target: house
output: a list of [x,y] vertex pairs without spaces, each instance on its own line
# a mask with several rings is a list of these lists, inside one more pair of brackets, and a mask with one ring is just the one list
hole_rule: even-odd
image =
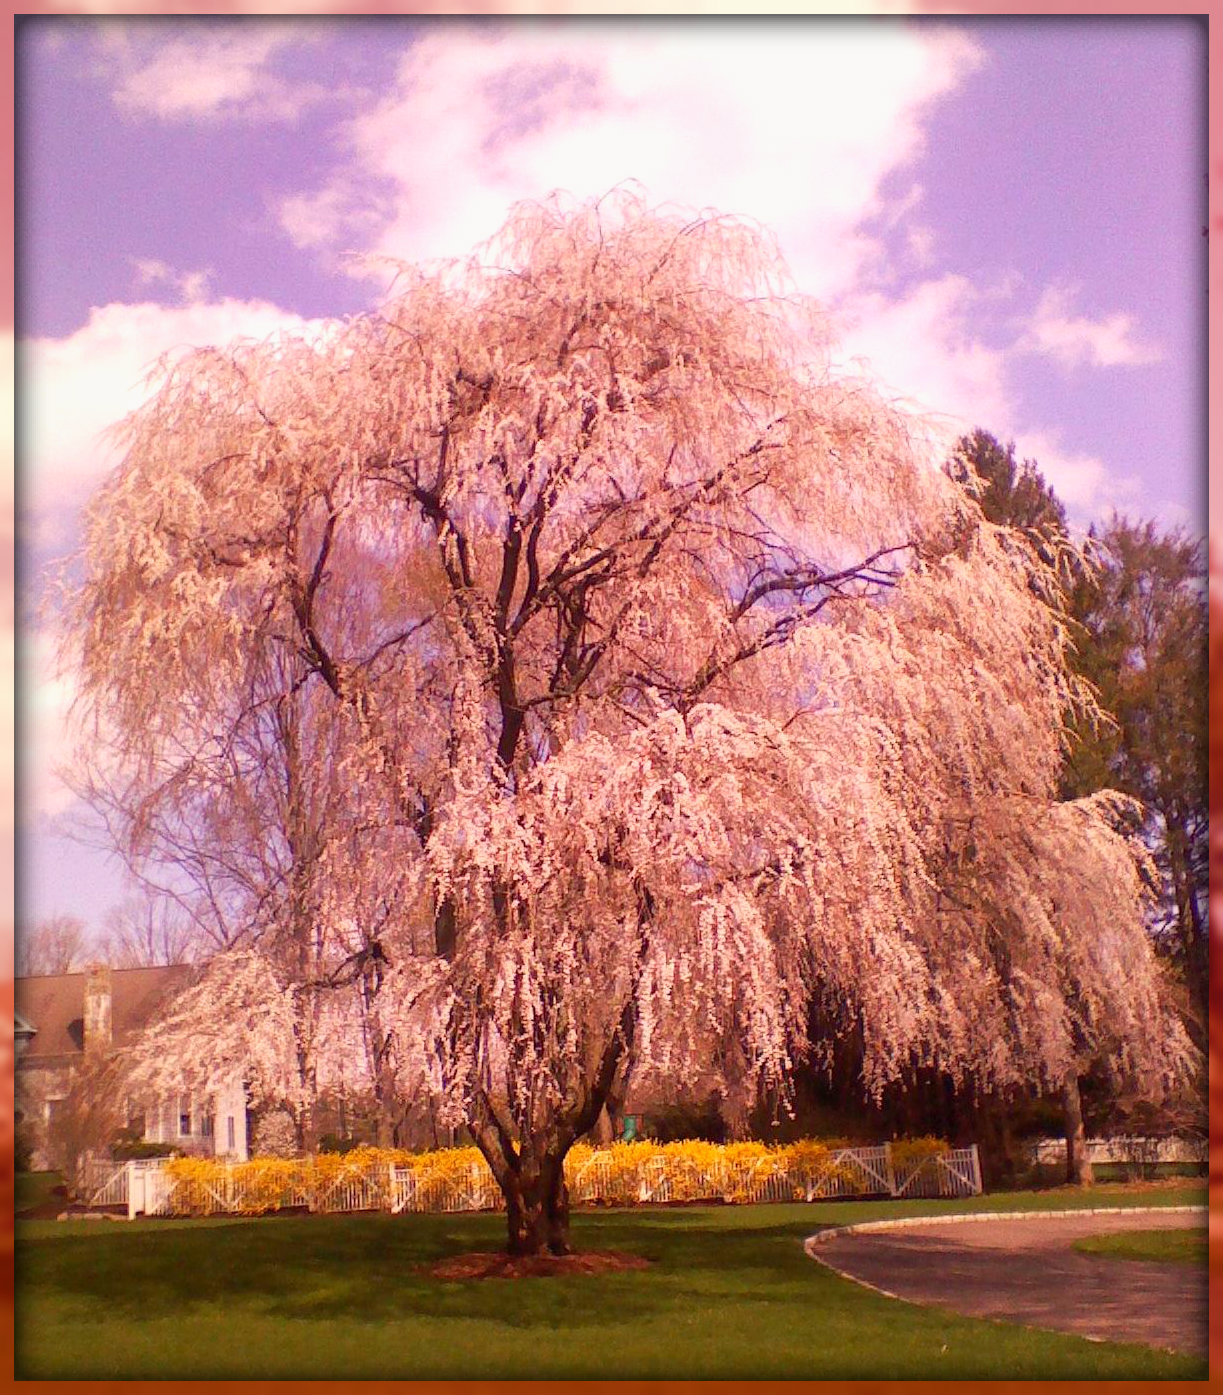
[[[15,1119],[33,1146],[32,1167],[43,1168],[53,1165],[48,1150],[73,1084],[86,1061],[95,1056],[103,1057],[129,1043],[173,994],[191,982],[197,970],[189,964],[114,970],[97,964],[84,972],[17,978],[15,986]],[[202,1155],[225,1154],[243,1161],[247,1156],[246,1096],[241,1081],[213,1098],[202,1100],[187,1095],[153,1101],[127,1100],[126,1113],[129,1122],[146,1141],[174,1144],[185,1152]]]

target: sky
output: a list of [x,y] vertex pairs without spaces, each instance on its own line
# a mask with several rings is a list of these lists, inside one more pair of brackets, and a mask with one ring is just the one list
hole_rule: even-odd
[[127,892],[116,860],[67,836],[82,812],[54,771],[63,761],[71,678],[56,671],[55,570],[79,546],[82,508],[117,459],[101,433],[142,401],[145,372],[162,354],[306,327],[377,306],[392,263],[463,255],[498,229],[513,202],[562,190],[582,199],[635,179],[652,200],[754,218],[775,233],[799,289],[824,301],[840,330],[839,362],[868,369],[892,396],[940,419],[951,434],[980,425],[1036,461],[1080,528],[1116,511],[1206,533],[1206,23],[1179,17],[934,19],[894,16],[760,20],[320,18],[274,19],[60,17],[21,21],[16,44],[17,136],[18,926],[66,911],[95,926]]

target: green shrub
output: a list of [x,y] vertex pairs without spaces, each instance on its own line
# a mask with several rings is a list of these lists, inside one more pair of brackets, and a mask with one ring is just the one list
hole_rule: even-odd
[[173,1144],[141,1140],[126,1140],[113,1143],[110,1150],[112,1159],[118,1161],[137,1160],[164,1157],[181,1156],[181,1150]]
[[715,1143],[725,1143],[729,1134],[715,1096],[702,1101],[688,1100],[646,1111],[641,1131],[644,1135],[660,1143],[699,1140]]
[[333,1133],[326,1133],[320,1137],[317,1149],[321,1153],[346,1154],[357,1148],[362,1146],[361,1141],[355,1137],[338,1135]]

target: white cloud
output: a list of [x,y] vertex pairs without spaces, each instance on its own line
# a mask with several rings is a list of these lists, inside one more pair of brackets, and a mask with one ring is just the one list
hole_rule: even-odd
[[[980,56],[963,34],[890,22],[830,19],[737,24],[525,21],[517,24],[429,27],[401,61],[393,91],[349,125],[350,158],[325,188],[287,201],[281,213],[285,229],[303,246],[357,239],[372,252],[414,261],[464,253],[496,230],[511,202],[563,189],[579,197],[600,194],[629,178],[641,182],[652,199],[751,215],[775,230],[803,290],[831,296],[851,282],[873,249],[859,224],[882,207],[882,178],[919,152],[926,104],[952,89]],[[379,235],[347,221],[349,210],[367,218],[371,207],[384,208]]]
[[962,276],[949,275],[920,283],[902,297],[890,297],[876,291],[847,296],[839,307],[842,347],[837,361],[846,366],[861,366],[886,392],[921,413],[936,413],[948,419],[948,427],[957,434],[976,425],[1004,420],[1012,416],[1006,384],[1006,360],[1004,351],[986,345],[973,335],[983,294]]
[[71,679],[57,672],[56,644],[52,631],[39,628],[23,636],[22,706],[23,744],[22,821],[26,822],[63,813],[74,803],[75,797],[56,771],[67,758],[65,735],[75,690]]
[[[958,275],[931,276],[899,294],[878,245],[863,230],[870,219],[902,232],[912,266],[922,272],[933,258],[933,231],[920,222],[921,187],[911,181],[887,203],[881,193],[884,179],[921,153],[925,110],[981,60],[962,34],[895,24],[814,23],[743,26],[582,26],[538,22],[530,26],[430,29],[401,62],[394,91],[349,128],[352,159],[327,187],[284,203],[281,223],[299,245],[318,249],[357,244],[385,256],[416,260],[462,253],[497,229],[511,201],[562,188],[578,196],[598,194],[630,176],[643,183],[652,198],[749,214],[776,232],[800,288],[835,305],[841,333],[840,365],[865,367],[890,395],[928,416],[928,425],[946,442],[980,424],[1036,458],[1074,515],[1085,518],[1125,492],[1098,458],[1069,450],[1018,404],[1010,369],[1030,344],[986,342],[980,331],[1020,289],[1012,282],[983,288]],[[1049,343],[1057,332],[1088,344],[1094,364],[1137,353],[1128,322],[1072,320],[1047,296],[1042,324]]]
[[1118,477],[1100,457],[1065,447],[1058,431],[1029,425],[1028,429],[1015,430],[1008,426],[1004,434],[1015,439],[1017,457],[1036,461],[1046,481],[1065,504],[1072,518],[1084,520],[1097,517],[1114,507],[1121,511],[1138,501],[1142,485],[1136,477]]
[[261,339],[282,331],[301,331],[308,322],[269,303],[224,300],[168,307],[152,303],[110,305],[92,310],[88,323],[67,338],[22,340],[17,344],[23,486],[23,528],[33,529],[32,540],[46,547],[67,536],[79,508],[117,460],[102,434],[137,407],[148,394],[146,375],[161,355],[229,342],[238,338]]
[[138,287],[164,285],[174,289],[182,300],[190,304],[200,303],[207,299],[215,274],[210,268],[180,272],[160,260],[148,258],[131,258]]
[[237,118],[291,121],[308,105],[328,95],[326,88],[314,84],[292,83],[276,75],[269,65],[288,46],[315,41],[319,28],[283,20],[229,22],[214,20],[202,23],[177,25],[171,30],[161,26],[109,24],[102,27],[104,63],[112,77],[114,102],[127,115],[172,120]]
[[924,269],[933,264],[936,244],[936,237],[932,228],[915,222],[906,230],[906,248],[910,257],[916,265]]
[[[1075,515],[1086,516],[1125,493],[1098,458],[1069,450],[1018,401],[1016,369],[1020,355],[1039,353],[1092,367],[1151,361],[1153,354],[1124,314],[1094,320],[1074,313],[1068,292],[1050,290],[1010,343],[984,338],[983,326],[1004,320],[1019,285],[977,286],[961,275],[934,275],[934,232],[922,215],[922,189],[913,177],[930,105],[957,87],[985,57],[962,31],[894,22],[816,19],[743,25],[591,22],[579,26],[553,20],[427,28],[401,61],[391,91],[347,126],[348,159],[327,185],[283,202],[281,224],[298,245],[327,253],[343,247],[411,261],[462,254],[498,229],[511,202],[561,189],[579,197],[599,194],[629,178],[641,183],[652,200],[750,215],[775,232],[799,287],[835,306],[843,328],[842,362],[861,358],[893,395],[932,415],[947,440],[977,424],[1028,446]],[[924,280],[903,291],[872,225]]]
[[[327,252],[356,253],[376,242],[379,230],[391,215],[391,204],[358,179],[342,175],[322,190],[290,196],[281,202],[278,212],[281,226],[295,244],[302,248]],[[350,274],[365,275],[362,265],[350,260],[346,267]]]
[[864,370],[898,403],[926,416],[927,424],[946,445],[979,425],[1004,441],[1014,440],[1020,459],[1033,459],[1074,519],[1085,521],[1112,507],[1122,509],[1139,501],[1141,486],[1137,478],[1118,478],[1100,457],[1066,447],[1059,433],[1031,417],[1018,400],[1013,385],[1014,356],[1023,348],[986,344],[978,335],[986,302],[1008,299],[1015,286],[977,287],[963,277],[950,275],[919,283],[902,296],[890,297],[876,292],[851,295],[842,302],[839,366]]
[[[168,307],[155,304],[113,304],[94,310],[85,326],[64,339],[20,340],[17,345],[23,491],[21,529],[27,542],[42,550],[64,551],[75,537],[78,511],[118,459],[104,439],[105,430],[140,405],[147,395],[146,373],[159,356],[240,339],[262,339],[281,332],[310,332],[323,324],[286,313],[270,303],[223,300]],[[73,796],[54,771],[70,757],[67,716],[74,692],[70,677],[56,673],[54,633],[49,622],[30,633],[22,677],[26,780],[23,784],[23,817],[53,816],[71,807]],[[0,646],[12,647],[11,619],[7,631],[0,625]],[[155,278],[170,270],[159,265],[145,269]]]
[[1024,351],[1049,357],[1068,368],[1134,366],[1157,362],[1162,357],[1159,348],[1135,337],[1135,323],[1130,315],[1119,312],[1097,319],[1072,313],[1073,292],[1065,287],[1053,286],[1045,289],[1017,347]]

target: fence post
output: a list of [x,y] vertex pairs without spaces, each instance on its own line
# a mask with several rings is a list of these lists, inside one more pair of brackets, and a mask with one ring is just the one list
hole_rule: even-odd
[[[172,1200],[178,1185],[168,1172],[168,1162],[164,1159],[145,1179],[146,1214],[150,1214],[148,1201],[151,1178],[156,1179],[152,1184],[157,1195],[157,1204],[153,1214],[173,1214]],[[188,1210],[183,1214],[189,1214]]]
[[136,1206],[136,1173],[133,1162],[129,1160],[125,1165],[127,1176],[126,1180],[127,1186],[128,1220],[134,1219],[137,1213]]
[[981,1175],[978,1147],[974,1142],[971,1146],[971,1165],[974,1194],[981,1194],[983,1189]]
[[890,1198],[896,1198],[897,1190],[890,1145],[890,1141],[885,1141],[883,1147],[884,1151],[885,1173]]

